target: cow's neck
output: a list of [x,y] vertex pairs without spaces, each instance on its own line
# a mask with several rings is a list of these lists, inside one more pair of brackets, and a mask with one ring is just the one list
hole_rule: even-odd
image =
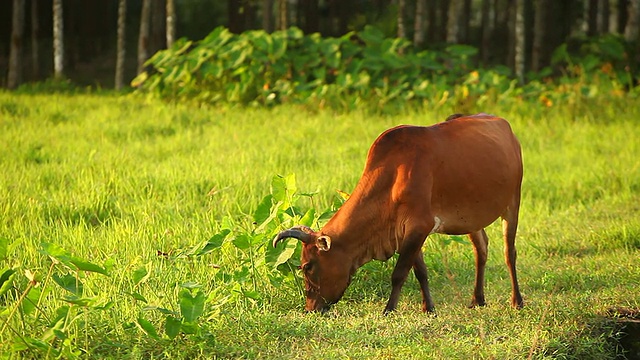
[[373,259],[386,260],[392,256],[396,250],[398,245],[396,238],[395,217],[389,203],[388,193],[383,194],[365,185],[372,184],[380,184],[380,182],[365,182],[360,182],[351,196],[325,226],[322,231],[331,236],[333,241],[337,241],[336,245],[347,251],[357,268]]

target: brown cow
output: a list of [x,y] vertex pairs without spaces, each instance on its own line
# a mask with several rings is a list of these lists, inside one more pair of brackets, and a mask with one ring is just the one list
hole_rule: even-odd
[[304,242],[301,260],[306,290],[306,311],[325,311],[341,298],[357,269],[372,259],[387,261],[396,251],[399,256],[391,278],[392,290],[384,312],[396,309],[402,287],[412,266],[421,288],[423,311],[434,312],[434,305],[429,292],[426,264],[423,259],[422,246],[428,235],[435,233],[455,235],[468,234],[474,248],[476,264],[475,285],[471,306],[485,306],[484,289],[484,273],[487,256],[488,237],[483,229],[499,217],[502,217],[506,261],[510,274],[512,287],[511,304],[520,309],[523,304],[517,281],[515,240],[518,218],[523,169],[520,145],[506,120],[486,114],[467,116],[453,116],[447,121],[429,127],[411,126],[399,126],[386,131],[378,137],[370,148],[363,174],[351,196],[321,230],[316,232],[307,227],[299,226],[280,232],[273,242],[274,247],[281,239],[294,238]]

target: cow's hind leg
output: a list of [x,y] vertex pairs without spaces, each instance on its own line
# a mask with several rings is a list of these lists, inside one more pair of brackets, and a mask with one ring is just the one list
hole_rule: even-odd
[[386,313],[393,311],[397,306],[399,299],[401,289],[407,277],[409,272],[416,262],[416,258],[421,251],[422,246],[433,225],[431,223],[431,227],[427,226],[423,227],[415,227],[407,232],[400,250],[398,251],[399,255],[397,262],[393,271],[391,280],[392,288],[389,299],[384,311]]
[[518,309],[523,307],[523,302],[518,283],[516,269],[516,260],[517,256],[515,242],[518,220],[518,212],[517,207],[515,209],[510,211],[507,215],[503,217],[503,233],[505,244],[505,260],[510,273],[512,288],[511,302],[513,307],[518,308]]
[[435,306],[430,294],[428,282],[427,268],[424,260],[422,251],[419,251],[415,259],[413,266],[415,276],[418,281],[420,285],[423,300],[422,305],[422,312],[435,312]]
[[484,286],[484,281],[485,267],[487,259],[488,239],[486,232],[482,228],[482,230],[471,233],[468,235],[474,247],[475,261],[475,281],[474,290],[470,307],[483,306],[485,305]]

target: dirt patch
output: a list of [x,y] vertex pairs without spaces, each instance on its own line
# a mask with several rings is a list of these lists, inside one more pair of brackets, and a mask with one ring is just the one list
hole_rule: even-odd
[[616,342],[616,348],[621,351],[623,357],[630,360],[640,360],[640,309],[634,309],[622,307],[613,307],[608,309],[605,315],[609,321],[613,322],[614,332],[615,336],[611,340]]

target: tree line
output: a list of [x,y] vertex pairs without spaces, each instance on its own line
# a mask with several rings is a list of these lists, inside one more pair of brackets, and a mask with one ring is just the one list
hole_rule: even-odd
[[302,0],[113,0],[95,1],[73,0],[13,0],[0,2],[0,69],[3,75],[0,83],[3,87],[14,88],[27,81],[38,81],[50,78],[69,78],[78,83],[121,88],[144,68],[145,61],[158,50],[169,47],[177,37],[202,38],[217,26],[223,25],[235,33],[258,29],[270,32],[296,26],[308,34],[318,32],[324,36],[340,36],[368,25],[377,26],[386,36],[408,38],[417,49],[441,48],[447,44],[468,44],[479,50],[476,62],[478,66],[506,65],[521,80],[527,71],[538,71],[550,64],[553,51],[563,43],[572,42],[579,44],[582,39],[611,34],[624,38],[636,53],[640,53],[638,37],[640,17],[640,0]]

